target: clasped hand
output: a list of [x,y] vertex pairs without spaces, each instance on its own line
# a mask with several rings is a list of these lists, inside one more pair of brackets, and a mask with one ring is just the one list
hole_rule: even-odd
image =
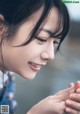
[[79,114],[80,112],[80,82],[78,81],[77,80],[76,84],[70,83],[70,87],[57,93],[57,94],[49,96],[38,103],[30,109],[27,113],[28,114],[64,114],[66,111],[66,114]]

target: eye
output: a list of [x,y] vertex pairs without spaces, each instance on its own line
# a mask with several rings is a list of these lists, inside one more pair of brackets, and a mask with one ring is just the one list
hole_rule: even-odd
[[60,40],[54,40],[53,43],[55,44],[59,44]]
[[59,42],[57,41],[52,42],[55,44],[59,44]]
[[46,40],[38,37],[35,37],[37,40],[43,43],[44,42],[46,42]]

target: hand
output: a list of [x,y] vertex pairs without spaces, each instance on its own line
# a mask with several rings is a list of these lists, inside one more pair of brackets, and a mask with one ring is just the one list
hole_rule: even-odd
[[74,86],[74,90],[73,88],[72,92],[69,97],[66,101],[66,107],[67,105],[66,110],[66,112],[69,114],[80,114],[80,81],[77,81],[75,85],[72,84],[71,86]]
[[68,98],[70,94],[70,90],[71,92],[72,88],[67,88],[69,89],[66,89],[62,91],[61,91],[56,94],[52,96],[50,96],[44,99],[30,109],[27,114],[64,114],[65,108],[65,100],[68,99]]

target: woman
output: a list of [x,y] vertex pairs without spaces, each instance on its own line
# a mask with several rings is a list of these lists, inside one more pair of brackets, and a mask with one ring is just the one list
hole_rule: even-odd
[[[33,79],[38,71],[40,70],[42,66],[46,65],[49,59],[50,60],[54,59],[54,53],[57,49],[58,52],[61,43],[64,39],[68,32],[69,26],[69,18],[67,9],[65,5],[59,0],[17,0],[13,1],[9,0],[1,0],[0,3],[0,68],[3,73],[3,74],[7,71],[11,71],[16,73],[27,79]],[[79,100],[80,94],[80,89],[76,90],[74,85],[74,88],[72,83],[71,87],[52,96],[50,96],[44,99],[30,109],[27,113],[28,114],[62,114],[65,112],[72,114],[78,114],[80,110],[80,98]],[[5,82],[5,85],[2,90],[3,90],[3,94],[5,90],[5,86],[7,89],[7,85]],[[14,111],[12,112],[10,111],[11,114],[15,112]],[[76,94],[76,97],[72,96]]]

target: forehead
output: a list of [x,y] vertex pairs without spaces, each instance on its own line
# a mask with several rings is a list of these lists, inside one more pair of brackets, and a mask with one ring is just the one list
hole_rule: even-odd
[[[50,35],[49,32],[46,31],[51,31],[52,33],[55,32],[58,26],[59,22],[58,23],[59,17],[59,13],[56,7],[52,7],[48,15],[46,21],[45,19],[45,23],[43,20],[43,24],[44,23],[42,27],[40,27],[41,31],[40,32],[41,36],[42,34],[44,38],[45,35],[48,36]],[[39,13],[38,12],[38,14],[39,14]]]
[[53,32],[54,31],[57,29],[59,16],[57,8],[54,7],[51,9],[46,22],[43,28],[44,29],[48,30]]
[[[50,31],[55,31],[58,25],[59,15],[58,9],[56,7],[52,7],[49,12],[45,21],[44,19],[42,24],[45,23],[43,27],[43,29],[46,29]],[[34,13],[29,17],[28,21],[26,21],[27,23],[30,22],[34,24],[32,26],[34,27],[40,18],[43,12],[44,8],[44,6],[42,6],[39,10]],[[42,32],[43,34],[43,31]]]
[[[42,6],[39,10],[32,14],[28,19],[29,20],[25,20],[25,23],[24,21],[18,29],[18,31],[19,29],[21,33],[25,33],[25,35],[27,31],[27,35],[28,37],[31,32],[32,29],[33,31],[33,29],[40,18],[43,12],[44,7]],[[44,29],[54,32],[56,29],[58,25],[58,21],[59,17],[58,11],[56,7],[52,7],[48,15],[46,20],[44,20],[42,24],[44,26],[40,26],[39,30],[41,27]],[[41,29],[40,34],[44,36],[43,37],[46,35],[47,36],[49,36],[48,32],[46,32],[42,30]]]

